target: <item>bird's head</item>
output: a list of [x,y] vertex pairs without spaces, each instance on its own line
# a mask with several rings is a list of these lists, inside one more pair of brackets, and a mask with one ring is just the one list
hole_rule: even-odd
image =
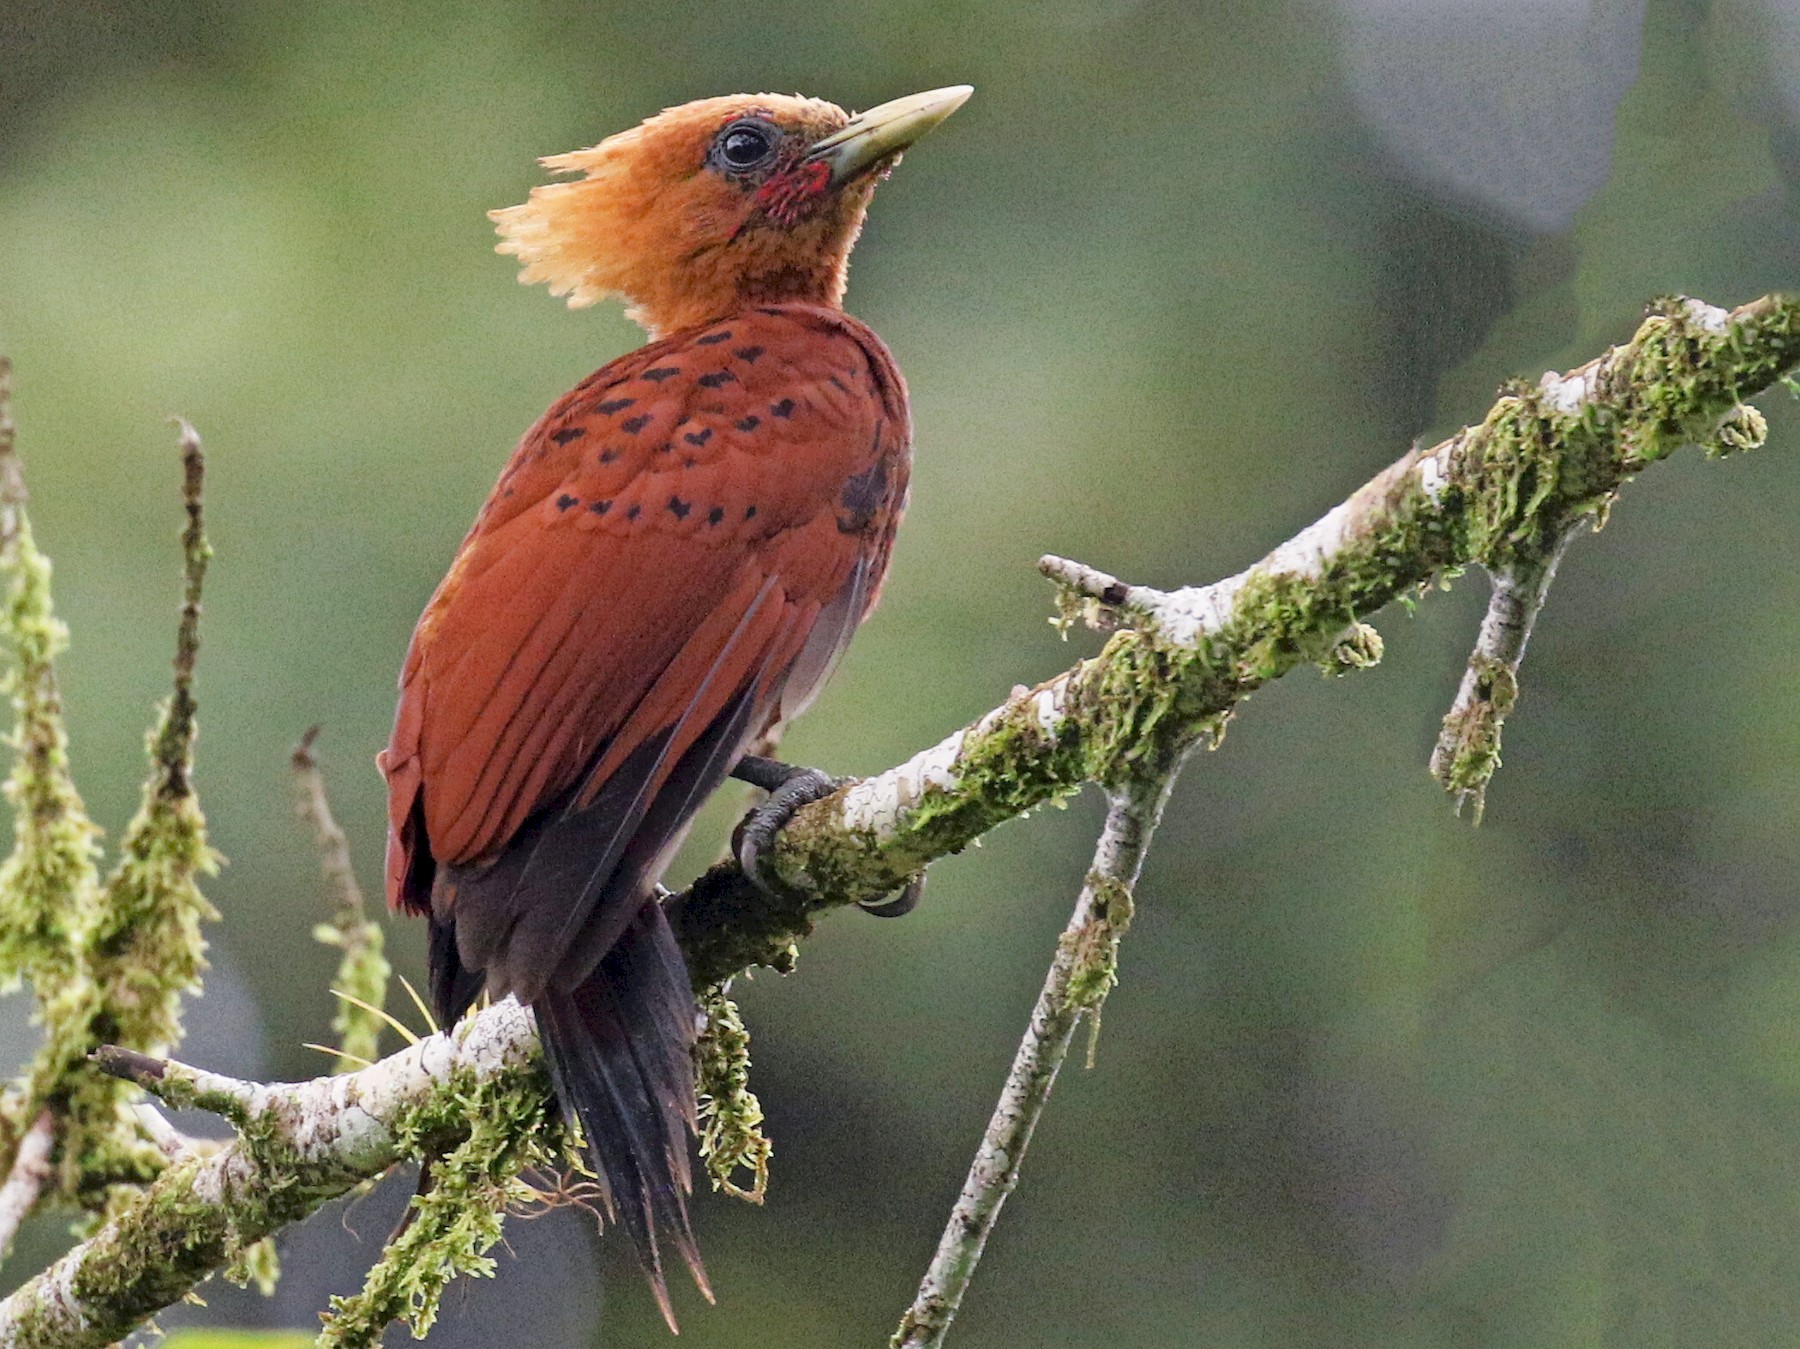
[[574,308],[614,295],[628,301],[628,314],[656,335],[716,319],[749,305],[793,300],[838,305],[845,289],[848,257],[877,181],[897,162],[902,151],[951,114],[973,90],[956,86],[904,97],[853,117],[831,103],[796,96],[740,95],[703,100],[672,108],[589,149],[544,158],[545,167],[583,178],[534,188],[525,204],[491,212],[502,240],[497,250],[521,258],[523,282],[546,282]]

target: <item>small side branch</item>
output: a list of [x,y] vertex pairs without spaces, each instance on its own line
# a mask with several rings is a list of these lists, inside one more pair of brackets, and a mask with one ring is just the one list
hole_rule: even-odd
[[[1024,1153],[1046,1105],[1082,1014],[1098,1015],[1097,999],[1080,984],[1094,979],[1096,950],[1116,951],[1116,927],[1122,922],[1169,785],[1166,781],[1150,789],[1121,789],[1111,794],[1107,816],[1091,868],[1056,953],[996,1107],[932,1261],[915,1298],[890,1342],[892,1349],[929,1349],[941,1345],[966,1291],[1003,1204],[1017,1184]],[[1102,956],[1105,982],[1110,983],[1110,960]]]
[[264,1090],[256,1084],[110,1044],[96,1049],[89,1058],[93,1065],[108,1076],[139,1086],[174,1109],[203,1109],[222,1116],[240,1128],[248,1128],[265,1108]]
[[333,986],[339,993],[339,1006],[332,1023],[340,1052],[333,1071],[346,1072],[376,1060],[391,967],[384,953],[383,930],[369,917],[363,894],[354,872],[348,839],[333,814],[313,747],[320,730],[315,726],[307,731],[292,753],[299,816],[312,832],[319,851],[321,867],[331,892],[332,913],[327,921],[314,927],[314,939],[343,952]]
[[1503,722],[1513,709],[1518,695],[1518,673],[1537,615],[1541,611],[1562,556],[1585,522],[1564,532],[1544,556],[1531,559],[1518,558],[1492,572],[1492,594],[1454,703],[1445,718],[1429,764],[1431,775],[1455,798],[1457,813],[1469,805],[1473,822],[1479,824],[1484,810],[1486,785],[1499,766]]
[[52,1175],[51,1156],[55,1134],[55,1115],[47,1109],[40,1112],[15,1151],[11,1170],[0,1190],[0,1261],[9,1256],[18,1231],[35,1206],[46,1182]]
[[1064,630],[1078,620],[1096,631],[1111,632],[1123,626],[1154,624],[1159,616],[1161,604],[1166,598],[1161,592],[1127,583],[1110,574],[1078,561],[1047,554],[1037,563],[1040,573],[1058,585],[1056,624]]
[[157,791],[171,799],[187,798],[192,794],[189,781],[197,710],[192,688],[200,643],[200,623],[204,578],[212,553],[203,528],[205,457],[197,431],[185,419],[175,418],[183,468],[183,503],[186,520],[181,539],[183,559],[183,598],[178,622],[172,697],[154,743],[154,761],[162,776]]

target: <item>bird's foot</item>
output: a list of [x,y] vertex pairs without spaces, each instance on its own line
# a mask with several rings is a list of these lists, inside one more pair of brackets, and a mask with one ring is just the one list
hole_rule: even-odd
[[793,766],[758,755],[743,755],[729,775],[769,793],[767,799],[748,811],[734,833],[732,845],[743,871],[767,895],[783,894],[788,888],[765,867],[765,857],[781,830],[785,828],[799,809],[836,791],[845,782],[816,769]]
[[[786,892],[787,886],[764,867],[765,858],[776,837],[800,809],[831,794],[854,779],[833,777],[817,769],[793,766],[764,756],[744,755],[729,775],[768,792],[768,799],[752,809],[739,824],[733,838],[733,849],[745,874],[766,894],[775,895]],[[899,894],[859,905],[867,912],[882,917],[898,917],[915,908],[924,889],[926,875],[922,872],[908,881]]]

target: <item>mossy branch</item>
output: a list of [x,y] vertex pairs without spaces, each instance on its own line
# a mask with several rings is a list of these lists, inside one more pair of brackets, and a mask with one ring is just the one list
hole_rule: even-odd
[[514,1150],[539,1137],[548,1092],[529,1015],[508,1000],[444,1035],[432,1036],[366,1070],[293,1085],[262,1086],[133,1054],[104,1054],[100,1066],[152,1091],[168,1103],[219,1109],[237,1120],[241,1136],[209,1156],[190,1156],[172,1165],[96,1233],[0,1304],[0,1344],[12,1349],[103,1349],[240,1257],[250,1246],[408,1155],[449,1150],[476,1135],[483,1119],[497,1124],[496,1151]]
[[[1508,389],[1484,421],[1429,449],[1415,448],[1331,512],[1243,573],[1213,585],[1161,594],[1051,559],[1075,613],[1117,627],[1100,653],[1007,703],[893,770],[848,786],[797,813],[768,856],[792,893],[774,899],[722,864],[670,903],[699,990],[759,963],[784,968],[821,911],[889,894],[933,859],[961,849],[992,827],[1092,781],[1129,800],[1168,783],[1190,750],[1220,733],[1239,703],[1266,682],[1308,662],[1335,672],[1370,664],[1381,648],[1366,619],[1387,604],[1471,564],[1521,575],[1543,566],[1578,525],[1601,517],[1628,478],[1688,442],[1722,454],[1759,442],[1764,424],[1743,402],[1800,365],[1800,300],[1772,295],[1729,314],[1685,299],[1659,304],[1631,340],[1575,371]],[[443,1154],[471,1136],[468,1101],[490,1089],[516,1093],[512,1127],[536,1129],[546,1094],[529,1017],[508,1000],[365,1071],[288,1087],[253,1086],[242,1138],[213,1158],[181,1160],[94,1236],[0,1305],[0,1344],[79,1346],[106,1344],[231,1260],[234,1252],[406,1155]],[[1052,1046],[1112,982],[1114,941],[1129,909],[1113,901],[1132,868],[1099,868],[1084,893],[1092,919],[1068,942],[1057,1024],[1038,1044]],[[503,1174],[521,1134],[482,1148]],[[489,1229],[471,1222],[462,1251],[474,1251]]]
[[1240,703],[1263,684],[1304,663],[1337,670],[1378,657],[1380,640],[1362,619],[1474,563],[1499,573],[1543,567],[1575,527],[1603,518],[1621,487],[1637,472],[1690,442],[1714,455],[1751,447],[1767,428],[1745,402],[1800,364],[1800,298],[1773,294],[1729,313],[1683,298],[1658,303],[1630,341],[1568,373],[1509,387],[1483,421],[1430,448],[1416,447],[1320,520],[1246,570],[1214,585],[1163,594],[1057,558],[1043,565],[1064,587],[1063,614],[1093,615],[1103,628],[1122,624],[1098,655],[1010,701],[906,763],[803,808],[779,837],[768,860],[794,891],[790,900],[771,903],[724,863],[676,899],[672,914],[700,988],[751,964],[783,965],[823,911],[889,893],[933,858],[960,850],[992,827],[1091,782],[1107,784],[1167,769],[1198,739],[1218,734]]
[[155,1049],[179,1039],[179,998],[197,986],[204,963],[199,923],[213,912],[193,882],[214,864],[190,781],[196,715],[192,684],[199,643],[198,620],[208,549],[202,524],[203,457],[198,437],[182,422],[179,438],[184,468],[183,594],[174,667],[174,692],[150,737],[150,772],[140,812],[125,832],[116,869],[102,885],[97,868],[98,836],[73,785],[54,660],[67,645],[67,633],[50,604],[50,566],[33,542],[5,388],[9,368],[0,360],[0,569],[8,580],[7,606],[0,621],[12,650],[11,690],[15,712],[14,767],[7,787],[15,818],[15,848],[0,873],[0,975],[32,977],[45,1042],[8,1101],[6,1159],[13,1172],[18,1117],[51,1118],[56,1192],[90,1207],[101,1207],[117,1183],[148,1181],[166,1161],[119,1087],[84,1070],[85,1056],[108,1040]]
[[[47,1045],[20,1085],[8,1091],[0,1115],[0,1162],[10,1175],[20,1164],[19,1150],[29,1142],[25,1122],[47,1120],[52,1153],[59,1133],[66,1059],[54,1047],[74,1034],[82,1018],[83,955],[99,892],[99,836],[74,785],[55,661],[68,646],[68,632],[51,605],[49,560],[37,549],[26,510],[27,497],[10,406],[11,363],[0,357],[0,572],[5,582],[5,606],[0,619],[12,662],[5,681],[15,718],[9,741],[14,761],[4,789],[13,812],[14,844],[0,871],[0,985],[15,986],[23,976],[31,978],[36,996],[35,1020],[45,1025]],[[42,1184],[29,1197],[35,1205]]]
[[496,1264],[488,1253],[501,1239],[505,1212],[533,1203],[539,1196],[520,1175],[528,1169],[558,1169],[566,1160],[550,1124],[557,1116],[542,1079],[509,1074],[499,1081],[471,1071],[451,1074],[459,1134],[449,1146],[423,1132],[441,1126],[441,1110],[427,1104],[400,1117],[396,1140],[403,1155],[434,1155],[428,1184],[422,1176],[405,1221],[355,1295],[335,1298],[317,1343],[320,1349],[373,1349],[394,1320],[408,1321],[416,1338],[423,1338],[435,1321],[443,1290],[458,1277],[492,1277]]
[[15,445],[15,429],[10,409],[10,363],[0,357],[0,570],[6,585],[4,627],[12,662],[6,683],[15,716],[10,741],[15,761],[4,791],[14,811],[14,848],[0,871],[0,891],[8,900],[0,909],[0,979],[10,984],[27,975],[36,985],[41,1009],[75,974],[84,927],[91,919],[98,883],[98,834],[73,783],[55,661],[68,647],[69,634],[50,602],[51,563],[37,548],[26,510],[27,492]]
[[217,869],[193,785],[193,748],[198,726],[193,681],[198,654],[202,591],[211,551],[203,527],[204,455],[192,426],[177,421],[183,468],[183,592],[176,637],[173,690],[147,740],[149,769],[139,810],[124,831],[115,867],[88,906],[84,928],[76,934],[77,976],[64,982],[46,1009],[47,1038],[31,1073],[33,1099],[57,1104],[66,1121],[61,1160],[62,1189],[91,1207],[100,1204],[114,1184],[146,1182],[160,1171],[167,1158],[146,1134],[119,1084],[80,1069],[87,1055],[104,1043],[159,1054],[181,1040],[181,998],[198,990],[206,965],[201,924],[218,916],[198,887],[198,878]]

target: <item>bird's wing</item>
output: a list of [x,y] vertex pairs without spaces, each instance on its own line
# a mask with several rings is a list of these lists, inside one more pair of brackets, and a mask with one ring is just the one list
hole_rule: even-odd
[[879,340],[844,315],[808,306],[772,306],[653,345],[609,365],[558,402],[524,437],[420,622],[403,674],[394,736],[382,763],[390,785],[389,901],[419,911],[428,908],[433,866],[492,860],[545,808],[589,809],[604,796],[613,809],[641,817],[675,765],[746,689],[776,693],[794,663],[817,663],[808,640],[822,613],[835,614],[849,589],[867,596],[878,576],[905,487],[907,426],[903,386]]

